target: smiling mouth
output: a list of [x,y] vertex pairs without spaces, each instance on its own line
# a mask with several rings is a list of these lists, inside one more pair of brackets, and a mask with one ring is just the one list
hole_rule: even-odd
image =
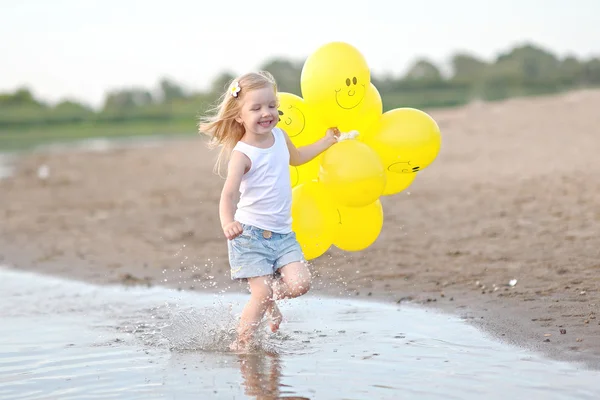
[[[339,90],[335,90],[335,97],[337,105],[341,108],[344,109],[348,110],[352,109],[356,107],[361,103],[364,98],[365,94],[365,90],[364,90],[363,90],[363,95],[352,106],[343,106],[339,101],[338,95],[341,91],[341,89],[337,89]],[[347,93],[348,97],[352,97],[356,94],[356,90],[349,90]],[[363,89],[364,89],[365,85],[363,84],[362,83]]]

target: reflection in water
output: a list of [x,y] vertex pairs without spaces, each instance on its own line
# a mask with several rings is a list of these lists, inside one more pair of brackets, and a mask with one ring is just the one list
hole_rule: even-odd
[[273,353],[268,353],[260,352],[251,354],[242,354],[238,355],[238,360],[240,371],[244,381],[245,394],[249,396],[253,396],[259,399],[284,399],[307,400],[310,398],[290,395],[290,396],[282,395],[281,391],[287,387],[281,383],[282,372],[282,368],[280,355]]

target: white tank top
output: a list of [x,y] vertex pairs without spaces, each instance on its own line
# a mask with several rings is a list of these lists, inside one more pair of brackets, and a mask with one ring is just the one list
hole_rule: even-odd
[[240,187],[240,197],[234,219],[239,222],[277,233],[288,233],[292,231],[291,205],[292,197],[289,167],[290,157],[283,131],[276,127],[272,130],[274,138],[274,144],[268,148],[259,148],[239,141],[233,150],[243,152],[251,161],[250,170],[243,175]]

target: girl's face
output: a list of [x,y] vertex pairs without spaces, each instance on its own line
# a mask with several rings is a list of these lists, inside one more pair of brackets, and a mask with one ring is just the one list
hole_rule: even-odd
[[247,133],[258,135],[270,133],[272,129],[278,122],[277,98],[273,87],[266,87],[253,90],[245,94],[239,115],[236,119],[238,122],[243,124]]

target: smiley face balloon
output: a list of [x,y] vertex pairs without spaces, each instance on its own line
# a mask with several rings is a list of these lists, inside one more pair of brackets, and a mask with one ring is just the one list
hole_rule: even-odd
[[301,97],[287,92],[278,92],[279,105],[278,109],[279,117],[278,127],[285,131],[296,147],[304,146],[312,143],[325,136],[326,128],[312,112]]
[[435,159],[440,151],[441,145],[441,136],[440,129],[435,120],[425,112],[412,108],[398,108],[383,113],[378,126],[378,130],[366,138],[364,142],[374,150],[380,157],[386,170],[388,186],[384,191],[384,195],[395,194],[409,186],[414,179],[414,175],[430,165]]
[[344,126],[348,130],[352,129],[353,122],[357,122],[364,111],[361,106],[370,87],[370,71],[365,58],[356,48],[349,44],[342,42],[332,42],[322,46],[309,56],[304,64],[301,75],[301,90],[304,101],[318,110],[327,126]]

